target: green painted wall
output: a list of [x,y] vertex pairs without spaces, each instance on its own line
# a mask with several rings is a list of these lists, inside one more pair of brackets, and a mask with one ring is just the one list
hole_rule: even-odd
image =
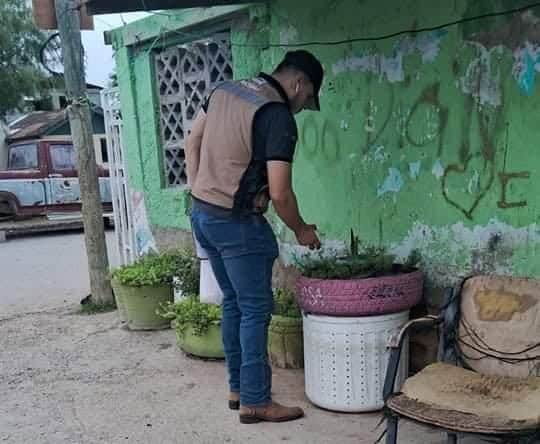
[[[326,76],[321,99],[322,113],[305,112],[298,117],[300,140],[294,166],[295,187],[305,219],[318,225],[329,250],[346,240],[352,227],[366,243],[382,243],[402,257],[418,247],[431,282],[442,286],[472,271],[493,272],[540,276],[538,211],[540,184],[540,151],[536,149],[540,92],[535,82],[540,66],[540,9],[519,15],[485,19],[436,31],[409,34],[385,40],[309,47],[324,63]],[[528,2],[511,0],[434,2],[427,0],[388,0],[303,0],[294,2],[278,0],[265,7],[256,7],[233,21],[232,36],[236,77],[252,76],[261,68],[269,70],[280,61],[286,49],[275,45],[376,36],[436,25],[475,15],[517,7]],[[185,192],[163,187],[152,69],[149,52],[158,32],[173,27],[178,31],[162,38],[168,44],[186,33],[200,32],[196,11],[175,19],[157,16],[114,34],[132,186],[144,191],[151,224],[160,227],[188,228]],[[297,253],[292,235],[271,215],[284,246],[282,253],[287,259]],[[140,44],[126,48],[126,39],[136,42],[135,35],[144,36]],[[214,23],[218,19],[207,11],[204,19]],[[260,43],[271,43],[263,47],[252,47]]]

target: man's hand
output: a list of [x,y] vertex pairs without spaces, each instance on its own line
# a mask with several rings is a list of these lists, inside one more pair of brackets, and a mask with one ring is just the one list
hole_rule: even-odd
[[321,243],[316,233],[317,228],[316,225],[304,224],[300,228],[295,234],[299,245],[308,247],[312,250],[321,248]]

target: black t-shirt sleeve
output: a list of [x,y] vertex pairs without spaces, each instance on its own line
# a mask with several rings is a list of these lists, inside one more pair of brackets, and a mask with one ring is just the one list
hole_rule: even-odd
[[209,102],[210,98],[208,98],[210,97],[206,98],[203,104],[202,103],[201,109],[206,113],[208,113]]
[[276,160],[288,162],[292,162],[293,160],[298,135],[296,123],[292,114],[285,104],[277,103],[272,103],[261,109],[257,114],[255,122],[255,144],[260,145],[261,151],[264,146],[264,160],[269,161]]

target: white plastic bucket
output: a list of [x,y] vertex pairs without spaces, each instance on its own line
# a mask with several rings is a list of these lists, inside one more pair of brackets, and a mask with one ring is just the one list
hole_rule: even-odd
[[[304,315],[304,347],[306,395],[313,404],[331,410],[345,412],[362,412],[378,410],[384,406],[383,395],[383,388],[389,357],[387,346],[391,337],[408,321],[409,311],[399,313],[379,316],[359,317],[336,317]],[[408,374],[408,341],[404,346],[395,386],[400,388]]]
[[200,301],[203,303],[221,305],[223,301],[223,294],[214,274],[209,260],[203,258],[200,262]]
[[197,257],[202,260],[204,259],[208,259],[208,255],[206,251],[202,248],[195,235],[193,231],[192,234],[192,235],[195,247]]
[[210,263],[208,259],[208,254],[204,248],[203,249],[192,231],[197,257],[200,259],[200,301],[203,303],[221,305],[223,300],[223,294],[218,284]]

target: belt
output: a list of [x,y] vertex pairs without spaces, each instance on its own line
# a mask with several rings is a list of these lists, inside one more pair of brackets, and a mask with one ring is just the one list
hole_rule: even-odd
[[265,221],[264,215],[260,213],[239,213],[235,212],[231,209],[223,208],[207,202],[201,200],[193,196],[192,197],[192,209],[196,209],[208,214],[218,217],[228,219],[237,219],[243,221],[253,220],[260,221]]

